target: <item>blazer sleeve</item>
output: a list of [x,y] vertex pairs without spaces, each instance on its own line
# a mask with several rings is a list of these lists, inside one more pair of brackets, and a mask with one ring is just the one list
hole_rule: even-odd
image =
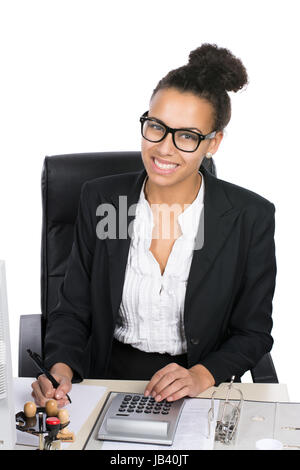
[[56,363],[61,362],[67,364],[74,371],[73,382],[79,382],[84,376],[83,364],[84,354],[90,334],[91,318],[90,278],[95,242],[95,231],[92,220],[91,207],[88,202],[88,182],[82,185],[76,222],[74,230],[74,239],[63,282],[60,287],[57,306],[49,312],[47,322],[44,348],[45,364],[48,369]]
[[200,362],[211,372],[214,377],[216,385],[229,379],[233,375],[240,377],[248,370],[253,368],[264,355],[272,349],[273,339],[271,335],[272,325],[272,303],[275,287],[277,267],[276,266],[274,233],[275,229],[275,205],[269,202],[268,211],[262,210],[254,224],[243,280],[237,296],[233,303],[230,319],[227,338],[220,346],[218,350],[210,353]]

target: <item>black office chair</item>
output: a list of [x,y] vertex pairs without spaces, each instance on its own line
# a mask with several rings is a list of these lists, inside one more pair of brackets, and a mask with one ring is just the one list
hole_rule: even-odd
[[[43,343],[48,313],[57,303],[59,287],[63,280],[69,255],[72,247],[74,226],[76,219],[81,188],[84,182],[102,176],[141,170],[144,168],[140,152],[108,152],[51,156],[45,158],[42,173],[42,206],[43,212],[41,254],[41,314],[25,315],[20,316],[19,351],[19,369],[18,373],[20,377],[35,377],[37,370],[26,352],[27,347],[43,355]],[[255,368],[251,370],[252,380],[257,383],[278,383],[275,368],[270,354],[268,352],[259,362]],[[204,167],[216,176],[216,169],[213,159],[205,159],[201,162]]]

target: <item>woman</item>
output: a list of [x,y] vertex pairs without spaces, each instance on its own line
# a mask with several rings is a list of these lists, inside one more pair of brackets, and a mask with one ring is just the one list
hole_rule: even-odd
[[[239,91],[247,82],[247,73],[242,63],[226,49],[206,43],[190,53],[188,64],[170,72],[159,82],[152,95],[149,110],[141,118],[143,171],[99,178],[85,183],[82,189],[73,246],[58,303],[49,316],[45,345],[46,364],[61,385],[56,391],[43,374],[32,385],[34,398],[41,406],[52,396],[59,400],[59,406],[65,406],[72,383],[86,377],[148,380],[144,395],[153,395],[156,401],[176,400],[185,396],[194,397],[209,387],[230,379],[232,375],[239,377],[254,366],[272,346],[272,302],[275,286],[276,268],[274,238],[274,205],[264,198],[248,190],[216,178],[201,164],[204,158],[211,158],[217,151],[231,115],[229,91]],[[125,196],[127,201],[128,217],[120,198]],[[105,219],[103,208],[115,216]],[[89,365],[84,359],[88,350]],[[105,234],[104,225],[111,225]]]

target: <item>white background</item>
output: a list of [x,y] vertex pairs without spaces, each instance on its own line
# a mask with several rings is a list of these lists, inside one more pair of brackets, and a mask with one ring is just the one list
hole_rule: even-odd
[[[291,400],[300,401],[299,337],[300,327],[298,297],[300,289],[299,276],[299,148],[299,26],[298,1],[184,0],[111,1],[81,0],[2,0],[0,4],[0,65],[0,256],[6,263],[14,376],[17,375],[19,315],[40,313],[41,173],[44,156],[52,154],[140,149],[139,116],[148,108],[150,96],[158,81],[170,70],[187,63],[189,52],[207,41],[229,49],[244,62],[249,75],[249,85],[244,91],[230,94],[232,101],[232,117],[221,145],[215,156],[218,177],[255,191],[273,202],[276,207],[276,222],[277,282],[273,306],[274,326],[273,330],[274,344],[272,355],[280,382],[288,385]],[[115,125],[117,116],[124,116],[117,133]]]

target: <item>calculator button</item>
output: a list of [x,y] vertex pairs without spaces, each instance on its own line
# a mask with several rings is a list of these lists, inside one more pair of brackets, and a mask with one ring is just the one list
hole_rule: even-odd
[[144,410],[144,413],[148,414],[151,413],[151,410],[146,410],[148,409]]
[[126,395],[123,400],[124,401],[130,401],[132,398],[132,396],[130,395]]
[[162,414],[167,415],[165,414],[169,414],[169,411],[165,410],[162,410]]
[[135,402],[140,400],[140,397],[138,396],[135,396],[131,399]]
[[129,412],[134,412],[135,410],[135,408],[131,408],[131,409],[126,410]]
[[159,414],[160,412],[160,410],[158,410],[154,409],[153,412],[153,414]]
[[143,413],[143,410],[141,409],[136,409],[135,411],[138,413]]

